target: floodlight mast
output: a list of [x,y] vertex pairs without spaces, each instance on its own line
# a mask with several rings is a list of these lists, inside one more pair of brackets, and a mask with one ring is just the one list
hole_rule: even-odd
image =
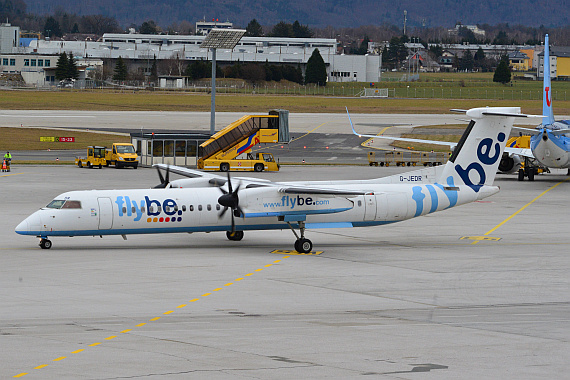
[[237,44],[246,31],[242,29],[215,29],[215,28],[210,31],[205,39],[200,46],[202,48],[209,48],[212,52],[212,75],[211,98],[211,109],[210,132],[211,137],[215,134],[215,108],[216,78],[216,48],[233,49]]

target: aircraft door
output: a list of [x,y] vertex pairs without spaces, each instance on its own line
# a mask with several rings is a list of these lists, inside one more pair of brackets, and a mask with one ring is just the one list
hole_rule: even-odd
[[113,225],[113,213],[112,202],[110,198],[98,198],[99,210],[99,230],[107,229],[111,229]]
[[364,195],[365,210],[364,221],[370,221],[375,220],[377,211],[376,208],[376,199],[375,195]]

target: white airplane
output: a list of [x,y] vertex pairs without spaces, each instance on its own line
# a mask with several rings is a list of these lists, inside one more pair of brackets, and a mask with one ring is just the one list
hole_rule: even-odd
[[[536,171],[536,165],[531,165],[535,160],[542,166],[550,168],[567,168],[570,176],[570,120],[555,121],[553,114],[551,83],[550,77],[549,38],[546,34],[545,39],[543,98],[543,110],[542,123],[534,129],[517,127],[512,127],[522,135],[530,135],[530,149],[507,146],[504,151],[497,169],[504,173],[511,173],[518,172],[518,180],[523,181],[525,176],[532,182]],[[430,140],[359,134],[353,127],[353,133],[360,136],[392,140],[448,146],[452,151],[458,143]],[[523,159],[527,165],[522,168]],[[451,110],[453,111],[466,112],[463,110]]]
[[[237,186],[233,185],[228,174],[227,179],[218,175],[180,167],[157,165],[161,184],[152,189],[72,191],[59,195],[45,207],[29,216],[16,227],[15,233],[40,237],[40,248],[48,249],[53,246],[48,236],[98,236],[140,234],[225,231],[229,240],[242,240],[245,230],[273,230],[291,228],[296,238],[294,246],[298,252],[307,253],[312,250],[312,242],[305,237],[305,230],[314,228],[365,227],[397,222],[483,199],[498,192],[499,188],[493,185],[495,174],[515,117],[530,117],[520,113],[520,107],[472,108],[465,112],[472,120],[446,166],[423,169],[390,177],[356,181],[334,181],[272,182],[262,179],[240,178]],[[169,182],[169,172],[189,177]],[[166,177],[162,176],[160,169],[166,170]]]

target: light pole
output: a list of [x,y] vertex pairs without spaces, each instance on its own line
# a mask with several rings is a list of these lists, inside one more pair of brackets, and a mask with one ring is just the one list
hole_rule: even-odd
[[235,47],[246,31],[242,29],[212,29],[200,46],[202,48],[207,48],[212,50],[212,74],[211,107],[210,130],[210,134],[211,136],[215,134],[215,106],[216,74],[216,49],[220,48],[232,50]]

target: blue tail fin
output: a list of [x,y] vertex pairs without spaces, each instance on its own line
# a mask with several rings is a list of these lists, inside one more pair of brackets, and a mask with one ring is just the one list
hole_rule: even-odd
[[545,116],[542,121],[542,126],[552,125],[555,120],[554,120],[552,104],[552,95],[551,80],[550,76],[551,72],[550,67],[549,42],[549,37],[547,33],[545,39],[545,45],[543,67],[543,115]]

